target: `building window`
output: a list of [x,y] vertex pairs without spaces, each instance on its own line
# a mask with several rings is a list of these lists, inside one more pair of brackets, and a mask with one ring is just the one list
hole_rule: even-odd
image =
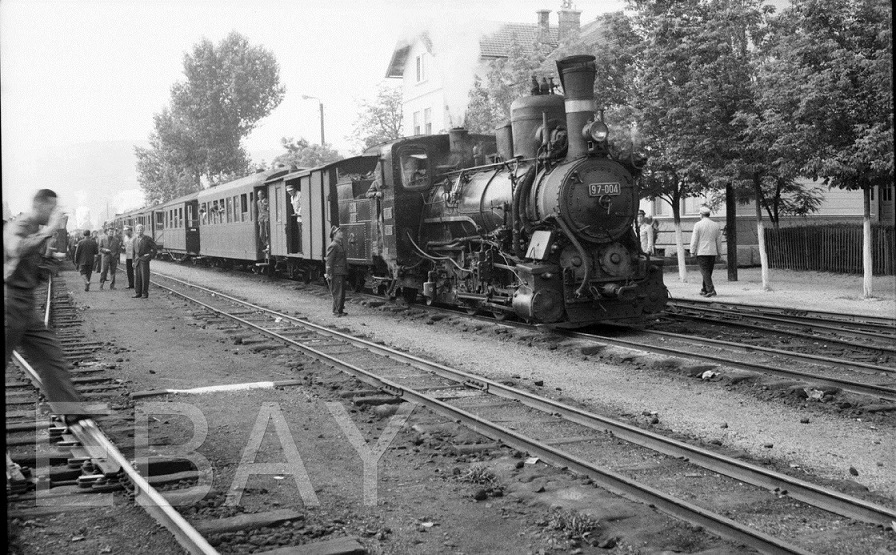
[[420,115],[421,115],[419,111],[413,113],[413,135],[421,135],[421,124],[420,119],[421,121]]
[[428,135],[432,133],[432,112],[431,108],[425,108],[423,115],[424,129],[424,133]]
[[889,184],[882,187],[880,191],[880,197],[881,201],[888,202],[893,202],[893,196],[894,188],[893,184]]
[[418,83],[422,82],[426,80],[426,55],[425,53],[416,57],[416,82]]

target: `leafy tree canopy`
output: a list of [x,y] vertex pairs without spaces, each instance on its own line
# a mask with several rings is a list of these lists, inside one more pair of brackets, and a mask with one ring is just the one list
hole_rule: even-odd
[[855,189],[893,180],[892,8],[889,2],[878,0],[853,0],[846,2],[830,0],[795,0],[776,22],[776,31],[765,46],[768,62],[762,77],[767,90],[762,100],[769,112],[782,123],[775,148],[788,148],[798,162],[803,176],[825,178],[831,186]]
[[213,185],[232,177],[247,174],[250,161],[240,141],[254,129],[257,122],[278,106],[284,96],[284,88],[279,82],[279,66],[272,53],[259,46],[250,45],[248,39],[234,31],[217,45],[206,39],[193,46],[193,51],[184,55],[184,80],[172,86],[170,105],[154,116],[154,129],[150,136],[150,149],[136,148],[138,181],[150,201],[165,201],[200,189],[204,180]]
[[325,145],[313,144],[303,138],[295,139],[291,138],[281,138],[281,144],[284,148],[287,151],[273,159],[271,166],[275,168],[281,165],[290,166],[294,166],[300,168],[308,168],[320,166],[332,162],[340,160],[343,158],[338,152]]
[[402,138],[402,92],[400,87],[391,87],[380,84],[375,97],[372,101],[364,100],[359,104],[361,108],[354,124],[354,134],[351,138],[362,151],[374,145]]

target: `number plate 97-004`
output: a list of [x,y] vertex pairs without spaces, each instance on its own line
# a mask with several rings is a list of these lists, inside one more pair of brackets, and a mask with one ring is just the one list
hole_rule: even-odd
[[621,188],[619,182],[610,182],[608,183],[592,183],[588,184],[590,197],[597,197],[607,195],[619,195]]

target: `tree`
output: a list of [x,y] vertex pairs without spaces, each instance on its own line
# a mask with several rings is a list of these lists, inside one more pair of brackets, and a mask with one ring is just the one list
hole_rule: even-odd
[[373,101],[362,100],[360,104],[361,108],[357,116],[354,126],[354,134],[352,138],[362,151],[374,145],[402,138],[402,90],[397,87],[391,87],[381,84]]
[[[258,121],[269,114],[283,100],[284,88],[279,82],[279,66],[272,53],[259,46],[251,46],[246,37],[234,31],[217,45],[206,39],[195,45],[192,51],[184,55],[184,80],[172,86],[170,105],[154,116],[154,131],[150,134],[150,149],[137,148],[139,181],[148,199],[169,200],[171,194],[182,194],[200,189],[203,180],[212,185],[236,175],[245,175],[249,166],[249,158],[240,142],[252,131]],[[193,184],[186,185],[187,175]]]
[[699,59],[693,59],[700,46],[700,32],[704,29],[709,15],[705,5],[699,0],[666,3],[647,0],[631,0],[638,11],[635,20],[635,29],[641,37],[634,77],[634,105],[641,136],[649,156],[640,184],[643,198],[665,200],[672,207],[680,281],[685,282],[687,278],[680,208],[682,199],[699,194],[705,184],[703,163],[695,153],[701,140],[700,133],[702,123],[696,120],[704,116],[692,109],[693,82],[699,78],[695,73],[694,66],[699,67]]
[[271,165],[275,168],[280,165],[291,166],[302,168],[310,168],[319,166],[342,159],[342,156],[336,151],[327,146],[322,146],[318,144],[312,144],[307,140],[301,137],[298,140],[291,138],[281,138],[281,145],[286,149],[285,153],[278,156],[273,160]]
[[473,133],[494,133],[495,127],[510,119],[510,107],[513,101],[530,93],[533,75],[545,76],[549,74],[541,67],[551,50],[550,46],[538,41],[527,47],[519,43],[517,37],[513,34],[508,51],[508,56],[491,61],[484,82],[478,75],[475,79],[473,87],[469,94],[470,101],[465,114],[464,126]]
[[773,62],[769,67],[770,100],[775,101],[777,110],[786,113],[792,128],[780,140],[786,144],[799,145],[806,151],[800,172],[807,177],[822,178],[828,186],[863,191],[864,201],[863,222],[864,228],[863,251],[864,280],[863,293],[866,298],[873,297],[872,278],[870,197],[872,187],[892,182],[894,157],[892,81],[892,7],[882,0],[794,0],[791,7],[781,14],[779,29],[768,49]]

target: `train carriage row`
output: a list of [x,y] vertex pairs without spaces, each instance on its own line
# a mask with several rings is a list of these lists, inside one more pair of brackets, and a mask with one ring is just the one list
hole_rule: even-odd
[[[116,216],[115,226],[143,224],[165,254],[176,260],[228,265],[239,264],[308,280],[322,276],[331,225],[342,227],[352,284],[385,294],[491,312],[497,316],[513,314],[527,321],[561,327],[578,327],[603,320],[638,324],[664,308],[667,298],[660,262],[643,253],[632,226],[638,204],[637,182],[645,159],[633,146],[618,148],[608,140],[608,129],[594,109],[593,86],[596,71],[593,56],[572,56],[556,63],[566,97],[539,89],[511,104],[511,121],[491,135],[475,135],[456,128],[445,134],[410,137],[371,147],[361,155],[315,168],[267,170],[155,206]],[[267,203],[266,225],[260,225],[259,201]]]

